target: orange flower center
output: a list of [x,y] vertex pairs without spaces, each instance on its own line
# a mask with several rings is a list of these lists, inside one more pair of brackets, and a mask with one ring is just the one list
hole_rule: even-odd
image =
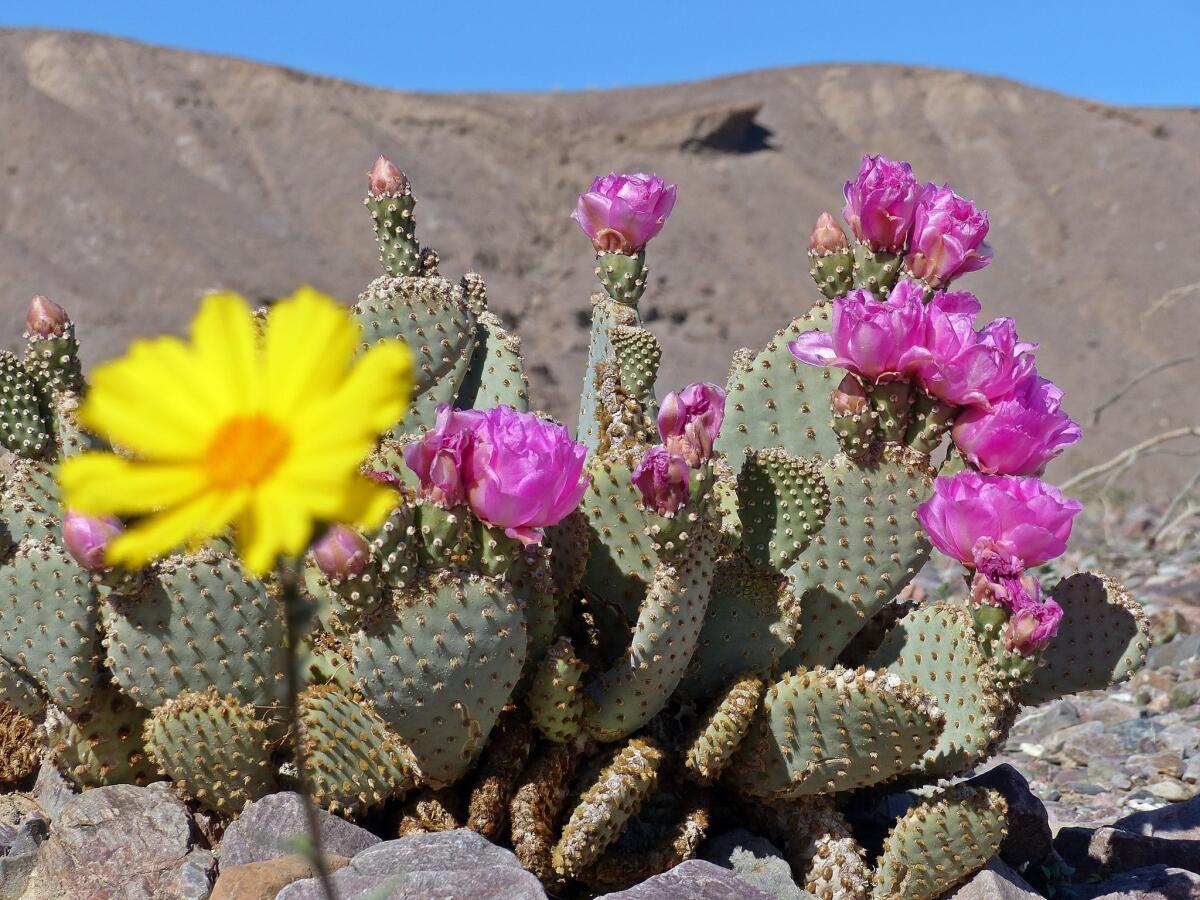
[[261,415],[231,419],[214,436],[204,456],[204,468],[212,485],[221,489],[232,489],[257,486],[270,477],[287,455],[290,445],[290,437],[277,423]]

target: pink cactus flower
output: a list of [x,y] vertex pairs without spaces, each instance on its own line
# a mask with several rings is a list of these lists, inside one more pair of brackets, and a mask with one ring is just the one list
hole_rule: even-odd
[[320,570],[330,577],[345,578],[359,575],[363,572],[370,558],[370,546],[364,537],[353,529],[341,524],[333,524],[313,546],[313,555]]
[[874,250],[898,252],[904,249],[913,220],[918,196],[918,183],[908,162],[890,160],[883,156],[867,156],[863,158],[857,178],[844,184],[845,205],[843,215],[858,240],[866,243]]
[[1042,651],[1056,634],[1063,615],[1062,607],[1051,598],[1041,601],[1039,588],[1036,594],[1024,593],[1022,598],[1015,606],[1003,634],[1003,642],[1009,652],[1025,657],[1033,657]]
[[886,301],[877,299],[870,291],[860,288],[834,300],[831,328],[828,332],[813,331],[804,333],[787,345],[796,358],[810,365],[842,367],[872,382],[900,380],[904,378],[924,333],[925,311],[921,288],[910,281],[899,283]]
[[1065,551],[1075,517],[1083,507],[1078,501],[1064,498],[1055,487],[1033,477],[1015,478],[980,474],[965,470],[951,477],[937,477],[932,496],[918,507],[918,519],[933,545],[943,553],[995,580],[1019,575],[1026,569],[1054,559]]
[[823,212],[819,217],[810,235],[810,251],[823,256],[839,252],[848,248],[848,240],[844,231],[829,212]]
[[404,447],[403,453],[406,464],[420,479],[420,496],[448,510],[467,501],[467,486],[464,481],[464,471],[472,439],[484,415],[476,410],[456,410],[445,403],[438,407],[434,428],[426,432],[419,440]]
[[957,446],[974,466],[985,473],[1005,475],[1023,475],[1038,474],[1048,462],[1082,437],[1082,430],[1060,407],[1063,392],[1051,382],[1032,372],[1010,394],[994,402],[991,408],[969,407],[956,418],[952,434]]
[[712,383],[693,383],[678,393],[669,392],[660,405],[657,422],[661,436],[667,449],[684,457],[693,469],[711,457],[713,444],[720,431],[724,416],[725,390]]
[[120,535],[124,530],[122,523],[115,517],[92,517],[83,515],[69,509],[63,517],[62,531],[63,543],[66,549],[81,567],[92,572],[102,572],[109,568],[105,561],[106,550],[112,540]]
[[70,323],[70,319],[63,307],[41,294],[36,294],[32,297],[28,310],[26,320],[27,333],[35,338],[46,339],[61,337]]
[[918,196],[905,264],[913,274],[935,288],[943,286],[958,275],[984,268],[991,260],[992,250],[983,242],[990,228],[987,212],[977,210],[972,202],[959,196],[947,185],[938,187],[931,183],[924,186]]
[[660,176],[641,173],[621,174],[613,173],[595,179],[586,193],[580,195],[576,209],[571,216],[591,239],[596,251],[635,254],[660,232],[672,210],[676,196],[676,185],[666,183]]
[[657,445],[647,450],[642,460],[632,473],[632,481],[640,490],[644,506],[661,514],[674,513],[689,500],[690,468],[685,458],[662,445]]
[[1019,340],[1012,320],[1005,318],[994,320],[979,331],[975,330],[974,321],[979,308],[978,300],[968,292],[939,293],[933,297],[925,310],[924,332],[909,357],[911,372],[927,393],[947,403],[960,406],[977,405],[987,408],[996,400],[1011,393],[1016,386],[1034,371],[1035,362],[1033,352],[1039,345]]

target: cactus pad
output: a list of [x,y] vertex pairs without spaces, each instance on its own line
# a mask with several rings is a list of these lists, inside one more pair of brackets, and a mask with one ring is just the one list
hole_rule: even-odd
[[535,742],[535,733],[524,711],[513,705],[505,709],[492,733],[487,747],[478,767],[478,777],[468,800],[467,826],[490,840],[498,840],[508,819],[509,805],[516,782],[527,764]]
[[564,743],[574,738],[582,730],[583,698],[579,687],[587,665],[575,657],[571,641],[564,637],[557,640],[536,667],[526,699],[534,725],[545,738],[556,743]]
[[852,272],[853,262],[850,249],[829,253],[810,252],[810,274],[825,297],[831,300],[848,292],[852,286]]
[[55,763],[76,785],[87,788],[126,783],[145,785],[162,777],[156,761],[146,752],[143,738],[148,712],[137,706],[114,686],[105,685],[96,689],[87,707],[56,720],[48,730],[52,737],[51,748]]
[[488,310],[475,312],[475,338],[470,365],[458,393],[457,404],[460,408],[486,409],[504,404],[519,411],[529,410],[529,384],[526,376],[519,337],[503,328],[500,319]]
[[536,753],[519,778],[510,804],[511,838],[514,852],[523,867],[534,873],[551,891],[562,887],[563,879],[555,872],[552,860],[558,818],[568,794],[572,777],[581,755],[580,750],[573,744],[549,744]]
[[738,482],[739,514],[747,557],[756,563],[782,570],[788,567],[822,527],[830,506],[830,492],[819,466],[807,460],[792,456],[778,447],[757,451],[746,458]]
[[685,752],[684,764],[688,777],[702,784],[709,784],[718,778],[743,741],[753,722],[765,685],[761,679],[753,676],[737,680],[719,698],[714,707],[701,717],[698,730]]
[[416,200],[406,184],[403,192],[368,196],[364,201],[373,219],[380,252],[380,262],[386,272],[393,276],[415,276],[421,274],[423,267],[420,247],[416,239],[414,211]]
[[28,458],[43,457],[52,446],[51,432],[42,412],[42,399],[37,387],[25,366],[8,351],[2,351],[0,355],[0,441],[7,449],[20,456]]
[[63,512],[58,485],[49,466],[43,462],[15,458],[5,461],[3,487],[0,491],[0,550],[6,553],[26,538],[40,541],[59,537]]

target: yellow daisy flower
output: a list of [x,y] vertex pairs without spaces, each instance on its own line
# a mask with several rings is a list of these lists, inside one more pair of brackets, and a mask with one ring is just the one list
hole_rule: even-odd
[[404,417],[413,386],[413,356],[400,341],[376,346],[355,361],[359,330],[347,311],[332,299],[307,286],[271,307],[261,341],[247,301],[230,292],[206,296],[191,326],[191,342],[167,336],[134,342],[126,356],[97,368],[79,415],[83,425],[123,452],[89,452],[65,460],[58,473],[66,505],[85,514],[141,517],[108,547],[109,563],[136,568],[185,544],[196,544],[233,526],[240,554],[250,570],[261,573],[272,567],[280,554],[297,555],[307,548],[315,522],[343,522],[367,528],[379,525],[395,501],[395,491],[362,477],[358,469],[379,435]]

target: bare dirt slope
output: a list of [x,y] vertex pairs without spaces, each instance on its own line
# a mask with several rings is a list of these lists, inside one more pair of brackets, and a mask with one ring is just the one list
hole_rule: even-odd
[[[77,34],[0,30],[0,298],[14,336],[30,292],[41,290],[68,306],[86,333],[90,361],[114,353],[133,335],[182,328],[202,290],[228,286],[257,299],[276,296],[305,281],[351,300],[378,270],[368,215],[359,203],[369,162],[381,150],[399,162],[415,182],[421,238],[440,250],[446,275],[474,268],[487,276],[494,305],[522,333],[539,403],[563,418],[572,415],[585,350],[592,262],[588,243],[566,216],[592,174],[612,168],[653,170],[679,183],[677,212],[650,251],[654,280],[642,307],[667,347],[661,385],[722,379],[734,348],[759,345],[816,297],[805,261],[806,234],[819,211],[839,208],[840,186],[865,150],[909,159],[922,179],[947,181],[991,211],[996,262],[963,282],[982,296],[987,312],[1015,315],[1023,335],[1042,341],[1042,369],[1066,388],[1071,411],[1087,424],[1092,408],[1138,372],[1200,348],[1200,110],[1143,110],[1100,105],[1004,81],[951,72],[892,67],[830,66],[764,71],[702,83],[600,93],[436,96],[386,92],[262,65]],[[1157,374],[1112,408],[1056,474],[1101,460],[1139,437],[1200,420],[1200,362]],[[1168,466],[1189,475],[1196,460],[1170,456],[1142,469],[1153,480]]]

